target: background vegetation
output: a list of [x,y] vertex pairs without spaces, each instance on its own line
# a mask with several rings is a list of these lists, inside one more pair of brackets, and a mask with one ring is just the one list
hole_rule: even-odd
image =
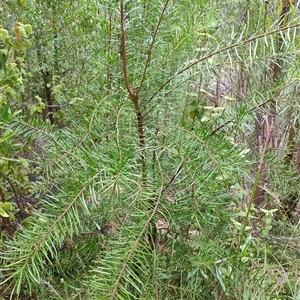
[[268,1],[252,0],[235,1],[181,0],[93,1],[13,0],[0,3],[0,224],[1,228],[0,255],[0,299],[300,299],[299,268],[299,215],[298,211],[300,154],[299,141],[299,16],[300,2],[285,0]]

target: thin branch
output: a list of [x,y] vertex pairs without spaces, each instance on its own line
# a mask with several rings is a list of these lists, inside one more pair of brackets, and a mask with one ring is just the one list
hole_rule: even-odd
[[164,6],[162,11],[158,22],[153,35],[151,44],[148,51],[147,59],[145,64],[144,69],[140,83],[136,93],[138,95],[142,87],[143,83],[145,79],[146,74],[151,58],[152,52],[157,35],[159,29],[165,12],[169,2],[169,0],[167,0]]
[[125,18],[125,9],[124,0],[120,0],[121,27],[122,31],[121,40],[121,53],[123,72],[124,79],[127,90],[134,104],[136,111],[137,127],[138,131],[140,148],[141,152],[141,160],[143,179],[143,183],[146,183],[146,161],[145,148],[144,125],[144,120],[143,115],[141,111],[140,106],[138,95],[130,86],[128,77],[127,68],[126,45],[126,41]]
[[[20,272],[18,275],[21,277],[17,281],[21,282],[25,276],[28,281],[30,275],[32,279],[34,275],[31,270],[30,272],[31,263],[35,254],[38,253],[45,243],[48,237],[50,238],[58,224],[72,208],[91,182],[97,178],[105,169],[101,169],[89,180],[87,182],[72,200],[69,204],[64,210],[56,219],[53,223],[41,237],[39,241],[35,242],[28,254],[26,258],[19,262],[22,262],[22,266],[20,266]],[[3,284],[11,279],[11,275],[0,283]],[[8,268],[16,264],[15,260],[6,266]],[[27,267],[29,275],[24,273]],[[18,292],[20,292],[19,288],[21,288],[17,282],[18,288]],[[14,250],[17,252],[17,249]],[[17,274],[16,272],[13,274]],[[40,252],[43,253],[43,251]]]
[[155,215],[159,205],[162,196],[166,190],[171,184],[180,172],[183,166],[182,162],[177,169],[176,172],[165,186],[161,185],[158,195],[157,200],[152,212],[149,217],[142,229],[140,233],[132,247],[125,261],[121,270],[120,271],[112,292],[110,299],[114,299],[117,297],[117,293],[123,276],[126,270],[127,265],[128,265],[131,258],[138,246],[140,241],[144,235],[146,231],[150,225],[152,220]]
[[[252,42],[265,37],[281,32],[300,27],[300,23],[295,23],[297,24],[290,25],[280,28],[255,36],[243,41],[234,43],[234,44],[225,47],[217,50],[199,59],[182,69],[172,76],[164,83],[159,87],[155,93],[151,96],[147,102],[148,103],[150,103],[157,94],[168,84],[175,78],[179,75],[183,73],[192,67],[212,57],[227,51],[231,50],[236,47],[245,45]],[[145,118],[157,105],[161,100],[160,100],[151,108],[144,114]]]
[[123,74],[126,87],[126,88],[132,99],[137,110],[139,108],[138,97],[137,93],[135,93],[131,87],[130,87],[127,70],[127,65],[126,46],[126,39],[125,20],[125,9],[124,0],[120,0],[121,28],[122,32],[121,37],[121,54],[122,62]]

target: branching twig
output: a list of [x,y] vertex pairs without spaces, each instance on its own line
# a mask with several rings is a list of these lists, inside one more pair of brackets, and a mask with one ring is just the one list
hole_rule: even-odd
[[152,52],[157,35],[159,29],[165,12],[169,2],[169,0],[166,0],[166,2],[164,6],[159,19],[153,35],[151,44],[148,51],[147,59],[145,64],[144,69],[140,83],[136,93],[138,95],[142,87],[146,74],[151,58]]
[[110,299],[115,299],[123,276],[126,270],[126,268],[133,254],[137,248],[140,242],[140,241],[145,234],[149,227],[152,221],[152,220],[156,213],[161,200],[162,196],[166,190],[171,184],[175,179],[180,172],[183,166],[183,163],[181,163],[174,174],[169,181],[165,186],[162,185],[158,193],[157,199],[152,211],[149,217],[136,240],[127,256],[126,260],[124,262],[122,269],[121,269],[117,279],[113,290],[111,294]]
[[[189,64],[189,65],[182,69],[172,76],[157,89],[155,93],[151,96],[147,102],[148,103],[150,103],[164,87],[168,84],[175,78],[179,75],[183,73],[192,67],[212,57],[222,53],[233,49],[239,46],[242,46],[255,41],[262,38],[281,32],[300,27],[300,23],[296,23],[296,24],[289,25],[281,28],[278,28],[274,30],[252,37],[246,40],[237,42],[231,45],[224,47],[213,52]],[[161,100],[156,103],[143,115],[144,117],[148,115],[157,105]]]
[[142,180],[145,185],[146,181],[146,157],[145,148],[144,123],[144,119],[143,115],[141,111],[138,95],[130,86],[127,69],[126,43],[125,17],[125,9],[124,0],[120,0],[121,26],[121,32],[122,30],[121,39],[121,48],[122,68],[126,88],[132,100],[136,110],[137,127],[138,131],[139,139],[139,143],[141,154],[142,176]]
[[123,75],[126,87],[126,88],[132,99],[137,110],[139,110],[139,106],[138,97],[137,93],[133,91],[133,90],[130,86],[127,70],[127,64],[126,45],[126,39],[125,20],[125,8],[124,1],[122,0],[120,2],[120,7],[121,27],[121,32],[122,30],[121,39],[121,49],[122,67]]

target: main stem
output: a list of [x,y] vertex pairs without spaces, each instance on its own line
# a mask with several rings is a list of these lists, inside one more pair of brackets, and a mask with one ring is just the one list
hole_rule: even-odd
[[125,14],[124,1],[122,0],[120,1],[121,23],[122,34],[121,37],[121,51],[122,67],[125,84],[126,88],[135,107],[136,113],[137,125],[139,141],[139,145],[141,154],[142,176],[142,184],[145,185],[146,183],[146,162],[145,147],[144,124],[144,118],[140,107],[140,103],[138,93],[133,90],[130,85],[129,82],[127,70],[126,42],[125,19]]

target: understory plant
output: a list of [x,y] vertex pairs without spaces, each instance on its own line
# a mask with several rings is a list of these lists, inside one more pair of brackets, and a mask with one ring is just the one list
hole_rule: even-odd
[[[297,214],[287,200],[297,197],[297,166],[293,163],[297,157],[296,146],[298,142],[296,133],[299,108],[295,96],[297,73],[296,33],[300,25],[296,14],[297,4],[264,6],[254,1],[225,1],[225,6],[209,1],[148,1],[90,2],[82,0],[72,4],[74,15],[66,15],[64,2],[20,4],[22,15],[11,9],[18,16],[35,22],[35,40],[26,61],[35,72],[27,78],[25,91],[34,98],[25,98],[25,106],[6,123],[2,119],[0,143],[10,141],[17,143],[25,139],[30,147],[30,163],[24,158],[18,159],[24,169],[18,169],[30,182],[22,216],[13,219],[20,209],[11,198],[0,199],[0,218],[10,218],[11,231],[2,235],[0,263],[1,292],[3,299],[297,299],[299,295],[297,244],[298,226],[287,213]],[[31,34],[31,27],[18,23],[26,34]],[[17,150],[10,147],[4,155],[9,158]],[[10,112],[4,100],[0,112]],[[292,183],[282,191],[286,177]],[[21,107],[16,99],[10,99],[14,107]],[[1,68],[2,76],[7,68],[6,62]],[[10,165],[7,173],[17,169]],[[258,14],[257,23],[252,20]],[[11,193],[9,185],[5,192]]]

